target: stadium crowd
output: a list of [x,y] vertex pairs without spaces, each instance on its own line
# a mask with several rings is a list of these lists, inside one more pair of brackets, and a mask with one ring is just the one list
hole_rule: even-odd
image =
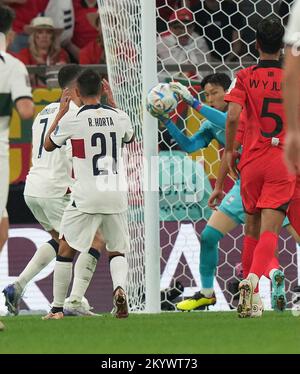
[[[235,1],[227,0],[223,1],[211,0],[156,0],[157,11],[158,57],[165,64],[192,64],[196,67],[204,63],[220,62],[224,64],[242,59],[252,62],[257,54],[255,47],[255,27],[258,21],[271,12],[278,14],[286,23],[290,5],[294,0],[243,0]],[[0,0],[0,3],[10,6],[15,11],[15,19],[13,25],[15,36],[13,42],[9,45],[8,51],[28,66],[44,65],[49,66],[62,65],[71,62],[83,65],[98,64],[105,64],[105,53],[98,10],[97,0],[63,0],[59,1],[51,0]],[[47,85],[45,76],[31,75],[31,83],[33,87],[42,87]],[[188,73],[189,76],[200,77],[192,71]],[[172,46],[172,52],[169,56],[169,51]]]

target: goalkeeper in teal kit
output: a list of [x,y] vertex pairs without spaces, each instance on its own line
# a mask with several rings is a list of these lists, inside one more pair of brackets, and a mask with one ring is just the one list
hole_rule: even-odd
[[[223,200],[218,208],[219,209],[214,211],[201,235],[200,266],[200,277],[202,286],[201,291],[196,293],[192,298],[183,301],[177,304],[178,310],[192,310],[215,304],[216,302],[213,285],[217,264],[218,266],[218,243],[224,236],[238,225],[244,223],[244,212],[240,192],[240,182],[238,178],[233,187],[224,198],[223,187],[224,180],[227,174],[227,168],[223,162],[221,162],[220,172],[213,192],[209,200],[209,206],[214,209],[216,208],[215,200]],[[204,105],[194,98],[190,93],[187,88],[179,83],[170,83],[171,89],[182,97],[185,102],[208,119],[202,123],[200,128],[192,137],[188,137],[181,133],[181,132],[171,120],[168,115],[164,115],[153,112],[151,114],[159,119],[165,126],[170,134],[177,142],[181,149],[189,153],[207,147],[213,139],[217,140],[223,147],[225,143],[225,128],[227,104],[224,100],[224,96],[231,83],[230,79],[226,74],[218,73],[207,76],[200,84],[204,88],[208,105]],[[284,288],[284,282],[282,282],[282,286],[278,287],[276,282],[272,280],[272,306],[276,309],[276,298],[283,295],[285,299]],[[261,316],[263,308],[262,303],[258,293],[254,295],[253,306],[253,316]],[[273,278],[279,275],[284,279],[283,273],[279,269],[278,261],[271,264],[271,267],[265,275],[269,277],[270,271]],[[236,149],[240,148],[239,142],[236,142]]]

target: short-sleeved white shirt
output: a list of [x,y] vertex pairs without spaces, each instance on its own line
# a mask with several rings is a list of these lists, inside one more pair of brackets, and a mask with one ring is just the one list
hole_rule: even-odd
[[122,151],[123,143],[129,142],[133,135],[133,129],[128,115],[123,111],[99,104],[97,105],[88,105],[84,106],[79,110],[77,115],[71,119],[63,117],[54,133],[52,133],[50,138],[55,145],[60,146],[68,139],[71,139],[73,162],[73,167],[75,180],[72,190],[72,198],[79,211],[92,214],[97,213],[109,214],[120,213],[127,209],[127,187],[124,167],[122,157]]
[[29,78],[27,70],[24,64],[16,58],[5,52],[0,52],[0,155],[8,152],[9,123],[12,112],[13,105],[17,100],[25,97],[30,98],[32,97]]
[[[32,165],[26,179],[24,195],[33,197],[48,198],[56,198],[64,196],[69,188],[72,184],[72,159],[71,155],[70,142],[68,142],[60,148],[55,149],[53,152],[47,152],[44,148],[44,143],[45,137],[59,110],[59,102],[48,104],[38,115],[34,121],[32,129]],[[69,110],[65,117],[72,118],[76,115],[79,109],[72,101]]]
[[296,0],[292,7],[290,16],[284,38],[284,42],[288,45],[293,46],[291,45],[297,44],[298,47],[300,47],[300,21],[299,23],[300,17],[300,0]]

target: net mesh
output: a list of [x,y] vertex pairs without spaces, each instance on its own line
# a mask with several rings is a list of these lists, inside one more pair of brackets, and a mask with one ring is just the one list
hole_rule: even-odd
[[[158,76],[160,82],[167,82],[175,78],[193,89],[194,93],[202,98],[201,80],[210,73],[225,72],[231,79],[237,71],[256,62],[257,54],[255,47],[255,28],[259,20],[271,16],[277,16],[286,24],[293,1],[263,0],[218,1],[177,0],[156,0],[157,32]],[[141,158],[143,153],[141,63],[141,8],[140,1],[132,0],[98,0],[104,39],[110,84],[118,106],[129,114],[134,125],[138,141],[129,148],[130,209],[129,214],[132,250],[129,256],[130,272],[128,288],[132,310],[144,310],[144,226],[143,197],[140,180]],[[205,171],[205,192],[201,201],[197,201],[196,215],[189,209],[178,219],[166,217],[166,195],[161,192],[160,197],[161,291],[162,309],[174,310],[175,302],[192,294],[200,288],[199,271],[199,241],[200,235],[210,215],[210,211],[207,206],[207,200],[218,172],[222,147],[214,139],[207,148],[191,154],[192,159],[196,160]],[[215,287],[218,301],[213,310],[225,310],[236,306],[238,282],[242,276],[240,267],[243,230],[241,224],[221,240],[219,247],[219,264],[216,277]],[[298,275],[297,260],[300,256],[294,241],[284,228],[280,235],[279,248],[279,259],[287,279],[286,285],[288,292],[289,307],[293,288],[297,285]],[[202,118],[180,102],[172,119],[186,134],[191,135],[201,126]],[[261,282],[261,293],[267,310],[270,306],[270,281],[264,278]],[[160,144],[162,149],[169,149],[173,147],[164,128],[159,128]],[[232,187],[233,181],[228,178],[225,188],[226,192]],[[197,157],[203,158],[204,162],[199,163]],[[174,200],[170,205],[170,212],[173,208]],[[185,200],[182,205],[188,205]]]

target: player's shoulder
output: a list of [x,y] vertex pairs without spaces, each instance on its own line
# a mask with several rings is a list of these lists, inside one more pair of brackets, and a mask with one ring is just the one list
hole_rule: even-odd
[[19,68],[26,69],[26,67],[24,63],[17,58],[12,55],[9,53],[2,53],[3,58],[6,65],[12,68]]
[[43,108],[39,114],[41,116],[48,116],[52,114],[57,113],[59,109],[59,102],[54,102],[47,105],[47,106]]
[[253,71],[257,69],[257,64],[253,65],[252,65],[248,67],[242,69],[236,73],[236,77],[238,77],[242,79],[243,79],[248,76],[253,74]]

